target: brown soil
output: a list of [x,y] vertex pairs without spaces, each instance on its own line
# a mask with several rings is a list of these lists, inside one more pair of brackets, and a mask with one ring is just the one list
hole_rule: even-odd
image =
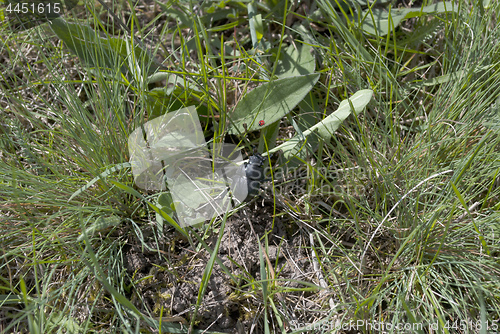
[[[273,206],[254,203],[228,218],[218,254],[223,264],[231,274],[233,279],[216,263],[214,267],[196,319],[197,328],[222,331],[230,333],[249,332],[252,326],[261,327],[257,319],[261,319],[263,310],[261,288],[255,287],[247,283],[259,284],[261,279],[258,241],[254,236],[248,222],[252,223],[256,234],[261,238],[267,233],[268,243],[267,255],[273,267],[275,278],[274,285],[268,282],[268,292],[273,294],[273,301],[279,305],[286,300],[288,309],[293,306],[290,302],[299,298],[292,298],[292,293],[283,293],[283,288],[299,287],[303,285],[296,281],[306,281],[312,283],[316,281],[310,261],[301,244],[304,244],[301,231],[296,224],[286,222],[277,217],[273,223]],[[148,232],[142,231],[146,243],[153,249],[162,249],[162,256],[141,246],[139,240],[133,241],[126,251],[126,267],[129,274],[134,276],[133,281],[137,282],[144,278],[136,287],[136,291],[131,298],[138,308],[146,306],[158,316],[163,306],[163,316],[183,317],[188,323],[191,319],[198,296],[199,287],[211,254],[202,250],[197,252],[185,241],[179,238],[168,241],[168,236],[158,244],[148,241],[154,239],[152,229]],[[212,250],[219,234],[215,231],[206,241]],[[138,300],[137,296],[144,298],[144,303]],[[274,275],[267,270],[268,277]],[[294,318],[292,311],[289,319]],[[300,292],[302,299],[305,293]],[[267,262],[263,256],[265,267]]]

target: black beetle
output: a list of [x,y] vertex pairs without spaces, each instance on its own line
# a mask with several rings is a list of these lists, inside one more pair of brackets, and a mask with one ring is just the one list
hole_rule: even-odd
[[241,176],[233,180],[233,190],[236,198],[241,198],[242,193],[244,193],[243,189],[247,188],[247,193],[246,197],[243,201],[248,200],[259,194],[260,185],[265,178],[264,171],[264,162],[267,160],[258,153],[256,155],[250,156],[248,162],[244,163],[245,164],[240,167],[244,169],[244,173],[237,173]]
[[259,192],[260,185],[264,179],[265,175],[264,174],[264,163],[266,159],[258,153],[248,158],[249,159],[248,163],[245,163],[245,173],[247,178],[248,186],[248,197],[252,197],[256,196]]

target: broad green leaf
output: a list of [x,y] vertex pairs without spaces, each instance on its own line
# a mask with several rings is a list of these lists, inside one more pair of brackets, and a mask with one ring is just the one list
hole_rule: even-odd
[[[312,53],[312,47],[304,44],[297,47],[291,45],[280,53],[280,57],[276,63],[276,69],[274,74],[279,78],[292,77],[314,73],[315,69],[315,59]],[[267,150],[274,148],[279,131],[279,122],[275,122],[265,127],[261,133],[258,151],[262,153]]]
[[252,20],[253,18],[254,22],[255,31],[257,39],[257,43],[259,43],[263,37],[264,35],[264,27],[261,14],[259,14],[254,17],[250,20]]
[[[333,134],[338,128],[340,125],[350,114],[353,111],[357,114],[363,110],[370,101],[373,94],[372,90],[367,89],[356,92],[352,97],[347,100],[343,100],[336,111],[324,119],[302,133],[302,135],[297,135],[281,145],[269,151],[269,154],[279,150],[283,150],[284,157],[288,160],[297,155],[300,151],[304,149],[305,145],[309,145],[307,137],[315,132],[325,140],[330,139]],[[351,109],[350,101],[354,110]]]
[[249,131],[257,130],[262,128],[259,124],[259,120],[264,120],[266,126],[270,125],[279,120],[293,109],[313,87],[319,78],[319,74],[311,74],[302,76],[289,77],[269,82],[258,87],[246,94],[241,100],[235,108],[231,118],[234,125],[227,131],[231,134],[245,133],[244,123]]
[[303,44],[305,45],[299,45],[297,49],[294,45],[290,45],[286,50],[282,50],[280,57],[276,64],[276,68],[275,75],[279,78],[291,77],[310,74],[315,72],[315,59],[312,53],[312,46]]
[[310,134],[314,131],[318,131],[321,137],[326,140],[330,138],[340,125],[350,114],[352,110],[349,101],[351,102],[355,113],[357,114],[362,111],[372,98],[373,91],[368,89],[356,92],[352,97],[347,100],[343,100],[340,104],[338,109],[333,113],[327,117],[323,120],[304,132],[304,136],[308,136]]
[[[59,17],[53,20],[50,26],[55,33],[65,44],[74,53],[86,64],[90,66],[99,67],[105,66],[112,69],[118,66],[124,74],[128,68],[133,74],[142,71],[141,63],[148,67],[147,70],[148,74],[154,73],[159,67],[148,53],[137,45],[134,48],[134,52],[129,52],[132,48],[130,42],[117,38],[103,38],[99,36],[97,32],[87,25],[68,23],[63,18]],[[134,61],[129,61],[132,56]],[[134,64],[133,67],[129,64]]]
[[257,14],[257,8],[253,1],[247,5],[249,21],[249,26],[253,49],[256,49],[263,36],[263,29],[262,18],[260,14]]
[[396,28],[402,21],[410,18],[423,16],[429,14],[440,14],[457,12],[458,7],[450,2],[438,2],[440,3],[430,5],[422,8],[392,8],[389,14],[389,9],[381,8],[372,8],[371,11],[373,14],[373,20],[369,8],[362,13],[363,20],[360,27],[366,32],[375,35],[377,31],[379,36],[386,36],[392,29],[392,25]]

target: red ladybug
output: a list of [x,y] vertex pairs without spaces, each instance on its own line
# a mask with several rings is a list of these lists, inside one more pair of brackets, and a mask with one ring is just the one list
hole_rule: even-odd
[[265,121],[264,120],[260,120],[258,124],[260,125],[258,126],[264,126],[265,125]]

